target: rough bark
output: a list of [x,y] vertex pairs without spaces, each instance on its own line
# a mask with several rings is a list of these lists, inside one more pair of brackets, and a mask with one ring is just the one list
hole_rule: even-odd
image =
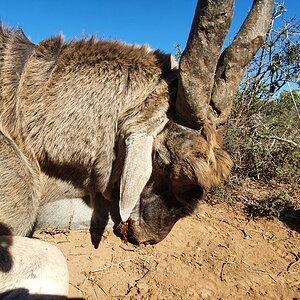
[[233,99],[236,93],[243,76],[245,70],[255,54],[263,44],[265,36],[269,28],[272,14],[273,4],[273,0],[255,0],[248,16],[231,45],[224,50],[220,58],[218,65],[211,97],[211,105],[218,116],[211,114],[207,117],[217,126],[224,124],[230,114]]
[[196,9],[191,29],[186,47],[182,55],[179,68],[180,72],[178,93],[176,103],[176,109],[178,121],[184,125],[197,129],[202,124],[206,122],[212,88],[214,83],[214,79],[216,67],[221,51],[222,46],[232,21],[234,4],[234,0],[199,0]]
[[223,124],[229,116],[232,104],[232,100],[237,90],[245,69],[257,51],[262,46],[266,32],[269,28],[274,0],[254,0],[252,8],[235,39],[232,44],[225,49],[220,56],[221,49],[232,20],[234,3],[234,0],[199,0],[187,44],[180,61],[180,71],[177,98],[176,101],[176,113],[177,121],[185,125],[195,129],[200,129],[205,124],[210,124],[216,127]]

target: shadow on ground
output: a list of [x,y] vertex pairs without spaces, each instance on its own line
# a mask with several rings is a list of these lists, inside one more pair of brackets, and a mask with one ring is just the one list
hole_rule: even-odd
[[298,209],[292,209],[292,208],[283,211],[280,218],[279,219],[287,225],[293,230],[298,231],[296,232],[300,233],[300,210]]
[[5,300],[84,300],[84,298],[68,298],[64,296],[52,295],[34,295],[30,294],[28,290],[21,288],[17,288],[19,289],[15,289],[4,292],[5,293],[0,293],[0,299]]

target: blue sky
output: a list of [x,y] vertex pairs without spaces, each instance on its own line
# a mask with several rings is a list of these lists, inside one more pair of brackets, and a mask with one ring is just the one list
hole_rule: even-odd
[[[119,0],[51,0],[0,0],[0,18],[5,25],[16,27],[21,26],[25,33],[34,43],[62,32],[67,40],[75,37],[80,38],[84,36],[96,35],[100,38],[121,40],[129,43],[142,44],[147,43],[154,49],[158,48],[165,52],[175,53],[174,44],[179,43],[183,48],[187,39],[197,0],[159,0],[145,1],[129,0],[125,1]],[[229,36],[234,36],[252,4],[252,0],[236,0],[235,18]],[[294,16],[299,18],[300,0],[286,0],[286,5],[289,17]]]

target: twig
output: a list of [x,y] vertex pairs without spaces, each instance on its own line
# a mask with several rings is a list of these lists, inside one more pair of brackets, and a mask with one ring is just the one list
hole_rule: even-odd
[[246,231],[245,229],[241,229],[242,232],[244,236],[244,239],[247,239],[251,237]]
[[76,253],[78,254],[74,253],[71,253],[68,255],[73,256],[87,256],[90,254],[82,253]]
[[107,297],[108,295],[104,289],[97,283],[96,284]]
[[273,136],[260,135],[262,134],[258,135],[263,138],[273,139],[289,143],[293,145],[293,146],[297,146],[299,145],[295,142],[291,140],[276,136],[271,135]]
[[291,140],[283,138],[276,136],[271,136],[268,138],[273,139],[289,143],[295,146],[297,146],[299,145],[295,142]]
[[251,218],[250,221],[249,219],[245,225],[244,226],[242,230],[241,228],[241,230],[244,235],[244,239],[252,238],[251,237],[251,235],[246,232],[246,226],[251,222]]
[[83,282],[80,284],[79,289],[81,290],[87,279],[88,281],[90,277],[90,274],[85,274],[85,276]]
[[251,268],[252,270],[252,271],[266,274],[268,276],[275,282],[277,282],[274,278],[269,272],[262,269],[256,268],[254,268],[249,264],[244,261],[244,264]]
[[297,272],[293,272],[289,270],[296,264],[300,262],[300,259],[298,259],[295,261],[290,263],[287,268],[287,272],[292,273],[299,273]]
[[134,252],[141,250],[140,249],[135,247],[136,248],[131,248],[123,246],[124,245],[119,245],[120,248],[125,251]]
[[70,285],[77,289],[83,296],[84,294],[84,292],[78,287],[74,284],[70,283]]
[[70,241],[68,240],[64,240],[66,241],[58,241],[55,243],[59,244],[66,243],[70,243]]
[[124,263],[127,262],[135,261],[137,259],[126,259],[128,260],[124,260],[117,263],[106,266],[102,268],[100,268],[90,271],[90,273],[94,273],[103,271],[112,267],[119,266]]
[[222,264],[220,276],[221,281],[224,281],[224,272],[226,265],[231,264],[235,263],[234,262],[230,262],[228,259]]
[[299,119],[300,119],[300,113],[295,99],[291,89],[290,84],[288,81],[287,83],[289,90],[293,103],[295,107],[295,109]]

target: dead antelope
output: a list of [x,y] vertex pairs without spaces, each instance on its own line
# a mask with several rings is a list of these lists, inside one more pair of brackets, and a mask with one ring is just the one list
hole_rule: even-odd
[[[139,242],[157,242],[164,238],[178,219],[191,213],[208,190],[228,176],[232,165],[230,157],[223,149],[219,130],[229,116],[232,100],[247,65],[262,43],[270,22],[273,0],[255,0],[252,9],[233,43],[222,52],[222,46],[232,20],[234,0],[199,0],[187,45],[180,61],[178,69],[173,67],[169,56],[145,47],[132,46],[117,42],[98,41],[94,39],[66,42],[60,37],[50,38],[35,45],[28,40],[21,30],[12,30],[1,26],[0,31],[0,221],[10,227],[15,235],[30,235],[39,213],[51,202],[49,219],[62,219],[60,214],[65,211],[58,200],[65,198],[84,197],[93,208],[99,207],[99,199],[118,203],[122,234]],[[63,255],[54,247],[42,242],[21,237],[5,236],[6,232],[0,230],[0,292],[16,289],[11,293],[21,293],[66,295],[68,275]],[[22,299],[23,295],[6,295]]]
[[62,198],[89,197],[91,205],[95,205],[96,195],[108,201],[115,201],[119,203],[120,220],[126,228],[125,233],[133,237],[138,242],[157,242],[164,238],[177,220],[191,213],[208,190],[228,176],[232,165],[229,155],[224,151],[219,130],[229,116],[232,100],[247,65],[262,43],[270,22],[273,0],[255,0],[252,9],[232,44],[222,51],[222,46],[232,20],[234,0],[199,0],[187,45],[179,64],[179,68],[173,68],[170,56],[143,46],[133,46],[114,41],[100,41],[93,39],[64,42],[61,36],[44,40],[36,45],[30,42],[20,30],[14,31],[2,26],[0,30],[0,205],[0,221],[9,226],[15,235],[28,235],[33,228],[39,209],[48,202],[55,201]]

